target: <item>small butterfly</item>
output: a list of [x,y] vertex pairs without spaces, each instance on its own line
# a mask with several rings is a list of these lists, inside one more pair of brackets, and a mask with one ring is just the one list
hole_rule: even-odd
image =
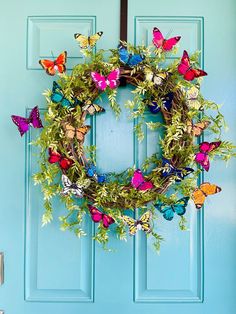
[[38,106],[35,106],[30,113],[30,114],[29,118],[25,118],[20,116],[13,115],[11,116],[13,123],[15,123],[17,126],[21,136],[22,136],[29,130],[30,126],[34,127],[35,128],[43,128],[42,122],[40,118],[40,114],[39,111]]
[[52,102],[57,103],[62,103],[60,104],[64,107],[71,107],[72,105],[72,103],[66,98],[65,97],[63,93],[62,89],[58,84],[58,83],[54,81],[53,84],[52,92],[51,97],[50,96]]
[[[165,96],[161,98],[162,102],[163,108],[164,109],[168,111],[170,111],[172,107],[172,102],[174,98],[174,93],[172,92],[170,92],[165,95]],[[158,102],[154,101],[151,101],[148,105],[149,110],[154,114],[160,112],[161,108],[161,107]]]
[[82,106],[82,111],[86,112],[91,115],[93,115],[97,113],[105,112],[105,109],[102,107],[98,105],[93,103],[89,100],[90,101],[86,101],[85,105]]
[[185,80],[190,81],[194,80],[194,79],[199,77],[206,76],[207,74],[206,72],[200,69],[193,69],[190,63],[190,60],[187,51],[184,50],[182,58],[180,64],[179,63],[178,70],[179,74],[183,75]]
[[67,52],[65,51],[58,56],[56,60],[53,60],[55,61],[45,59],[43,60],[39,60],[39,63],[46,72],[49,75],[54,76],[56,73],[57,70],[60,73],[64,73],[66,70],[66,66],[65,66],[67,58]]
[[66,170],[70,168],[73,163],[73,161],[71,159],[64,157],[59,153],[55,151],[53,151],[50,147],[48,151],[49,152],[49,156],[48,160],[50,164],[58,163],[61,169]]
[[85,136],[87,134],[91,127],[89,125],[85,125],[81,127],[77,128],[73,127],[72,125],[68,123],[64,123],[63,127],[64,127],[65,132],[65,136],[69,139],[74,139],[76,137],[79,142],[84,142]]
[[158,28],[154,27],[153,30],[153,39],[152,41],[156,48],[161,48],[165,51],[169,51],[178,43],[181,38],[182,37],[178,36],[169,39],[165,39],[162,34],[160,30]]
[[169,73],[167,72],[161,72],[159,73],[155,71],[150,70],[149,68],[145,68],[144,71],[146,80],[154,83],[154,85],[158,86],[162,85],[169,76]]
[[135,235],[138,230],[142,230],[146,233],[150,233],[152,231],[151,224],[152,213],[150,211],[146,211],[138,220],[136,220],[128,216],[121,216],[121,218],[125,224],[129,227],[129,234],[131,235]]
[[210,125],[210,121],[201,121],[195,124],[191,121],[187,121],[187,132],[192,135],[197,137],[201,135],[204,130]]
[[96,85],[97,88],[103,91],[109,86],[112,89],[116,88],[118,86],[119,82],[119,78],[120,72],[119,68],[116,69],[110,72],[110,74],[106,77],[96,72],[91,72],[91,76]]
[[205,200],[207,196],[215,194],[220,192],[221,190],[222,189],[218,186],[214,184],[212,184],[208,182],[203,182],[199,187],[195,189],[192,195],[193,200],[195,205],[197,209],[200,209],[204,204]]
[[155,186],[149,181],[145,181],[145,179],[140,169],[136,169],[138,170],[135,170],[132,178],[131,181],[132,186],[136,189],[141,191],[145,191],[153,188]]
[[119,54],[120,61],[126,65],[132,67],[137,65],[143,61],[144,60],[144,56],[140,55],[142,54],[129,53],[126,47],[125,47],[121,45],[118,50]]
[[80,185],[76,183],[72,183],[69,178],[65,175],[63,173],[62,177],[62,181],[63,189],[61,193],[61,194],[65,196],[71,194],[72,194],[79,198],[83,198],[84,194],[84,188],[88,187],[89,183],[90,182],[86,182],[86,184],[82,185]]
[[160,211],[163,215],[163,216],[166,220],[171,221],[173,218],[175,213],[180,216],[182,216],[185,214],[187,205],[189,200],[189,197],[185,197],[180,199],[173,205],[168,205],[161,202],[158,203],[154,205],[156,209]]
[[97,42],[103,34],[103,32],[101,31],[91,36],[85,36],[79,33],[74,34],[74,37],[79,44],[82,49],[87,49],[88,47],[93,48],[96,44]]
[[87,176],[91,178],[93,178],[99,183],[104,183],[106,180],[106,175],[104,174],[97,174],[96,166],[92,163],[90,163],[85,166]]
[[209,170],[210,166],[209,156],[208,153],[216,149],[221,145],[221,141],[217,141],[219,142],[210,142],[212,143],[206,142],[202,142],[199,146],[200,152],[196,153],[195,157],[195,161],[198,163],[207,171]]
[[172,176],[172,175],[176,177],[174,181],[179,182],[194,171],[193,169],[188,167],[180,168],[181,169],[174,167],[176,166],[172,165],[171,161],[165,158],[162,158],[162,168],[163,168],[162,172],[162,176],[165,177]]
[[186,92],[187,99],[187,103],[189,107],[189,108],[197,110],[203,110],[203,107],[200,101],[198,100],[199,90],[197,87],[193,86]]
[[100,211],[95,207],[91,205],[88,205],[92,220],[96,223],[103,221],[102,222],[104,228],[108,228],[109,226],[115,222],[115,221],[112,217],[108,215],[103,213]]

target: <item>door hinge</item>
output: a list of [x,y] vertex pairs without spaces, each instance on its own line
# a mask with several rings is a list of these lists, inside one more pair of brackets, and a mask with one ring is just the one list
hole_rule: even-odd
[[[0,285],[3,285],[4,281],[4,253],[2,252],[0,252]],[[4,313],[0,311],[0,314],[2,314]]]

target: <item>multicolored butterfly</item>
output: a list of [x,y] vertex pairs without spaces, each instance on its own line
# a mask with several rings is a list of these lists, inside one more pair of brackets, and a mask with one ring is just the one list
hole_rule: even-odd
[[192,135],[197,137],[201,135],[204,130],[209,126],[211,122],[209,121],[201,121],[195,124],[191,121],[187,121],[187,132]]
[[[165,110],[170,111],[172,107],[172,102],[174,98],[174,94],[173,92],[169,92],[161,99],[164,111]],[[148,107],[151,113],[156,114],[159,112],[160,112],[161,108],[160,104],[156,101],[151,101],[148,105]]]
[[51,97],[50,97],[52,102],[56,103],[60,103],[63,107],[68,107],[68,108],[72,106],[71,102],[66,98],[65,97],[63,93],[62,89],[57,82],[53,81],[53,85]]
[[82,111],[85,112],[85,110],[88,114],[93,115],[97,113],[105,112],[105,109],[102,107],[98,105],[91,102],[91,100],[88,100],[82,107]]
[[88,187],[90,183],[89,181],[84,184],[85,185],[80,185],[76,183],[72,183],[69,178],[65,175],[63,173],[62,177],[62,181],[63,189],[61,193],[61,194],[65,196],[71,194],[72,194],[79,198],[83,198],[84,194],[84,190],[83,189]]
[[95,207],[91,205],[88,205],[92,220],[96,223],[102,222],[104,228],[108,228],[109,226],[115,222],[115,221],[112,217],[108,215],[103,213],[100,211]]
[[69,139],[74,139],[76,137],[79,142],[84,142],[85,136],[91,128],[91,126],[87,125],[81,126],[83,127],[76,128],[72,126],[72,125],[68,123],[64,123],[63,125],[65,132],[65,136]]
[[74,34],[74,37],[79,44],[82,49],[87,49],[88,47],[93,48],[96,44],[97,42],[103,34],[103,32],[101,31],[91,36],[85,36],[79,33]]
[[97,174],[96,166],[92,163],[87,163],[85,167],[87,176],[91,178],[94,178],[100,185],[100,183],[104,183],[106,180],[106,175],[104,174]]
[[208,153],[216,149],[221,145],[221,141],[217,141],[219,142],[210,142],[212,143],[206,142],[202,142],[199,146],[199,148],[200,152],[196,153],[195,157],[195,161],[198,163],[207,171],[209,170],[210,166],[209,156]]
[[182,216],[185,214],[187,205],[189,200],[189,197],[184,197],[180,199],[173,205],[168,205],[161,202],[158,203],[154,205],[156,209],[160,211],[163,215],[163,216],[166,220],[171,221],[173,218],[175,213],[180,216]]
[[169,73],[167,72],[161,72],[159,73],[150,69],[146,67],[144,70],[146,80],[154,83],[154,85],[159,86],[163,84],[165,80],[169,77]]
[[52,148],[49,148],[48,150],[49,156],[48,160],[50,164],[58,163],[61,169],[66,170],[68,170],[71,166],[73,164],[73,160],[70,159],[62,156],[61,154],[57,152],[52,150]]
[[162,34],[160,30],[158,28],[154,27],[153,30],[153,39],[152,41],[153,43],[158,49],[161,48],[165,51],[169,51],[178,43],[181,38],[181,36],[177,36],[169,39],[165,39]]
[[108,87],[112,89],[114,89],[118,86],[119,82],[119,78],[120,72],[119,68],[118,68],[114,70],[106,77],[96,72],[91,72],[91,76],[96,85],[97,88],[103,91]]
[[189,57],[187,51],[184,50],[182,58],[180,64],[179,63],[178,70],[179,74],[183,75],[184,79],[188,81],[191,81],[199,77],[206,76],[207,74],[206,72],[200,69],[193,69],[191,65]]
[[187,99],[187,103],[190,109],[191,108],[197,110],[203,110],[203,105],[201,103],[198,99],[199,92],[199,88],[192,86],[189,90],[188,89],[186,93]]
[[144,191],[152,189],[155,186],[149,181],[145,181],[145,179],[140,169],[136,169],[138,170],[135,170],[133,176],[131,180],[131,185],[136,189],[142,191]]
[[30,114],[29,118],[13,115],[11,116],[13,123],[17,125],[19,131],[21,136],[22,136],[29,130],[30,126],[34,127],[35,128],[43,128],[42,122],[40,118],[40,114],[39,111],[38,106],[35,106],[30,113]]
[[126,65],[130,67],[136,66],[144,60],[144,56],[140,54],[130,53],[128,52],[127,48],[121,45],[119,48],[119,57],[121,62]]
[[65,66],[67,58],[67,52],[65,51],[61,53],[54,61],[45,59],[41,60],[39,60],[39,63],[46,72],[49,75],[54,76],[58,70],[59,73],[64,73],[66,70],[66,66]]
[[133,236],[134,235],[135,235],[138,230],[142,230],[146,233],[150,233],[152,231],[151,224],[152,213],[150,211],[146,211],[138,220],[136,220],[128,216],[121,216],[121,218],[125,224],[129,227],[129,234]]
[[176,182],[179,182],[194,171],[193,169],[188,167],[180,168],[176,168],[171,162],[171,161],[165,158],[162,158],[162,168],[163,168],[161,172],[163,177],[173,176],[177,177],[175,179]]
[[215,194],[220,192],[221,190],[222,189],[218,186],[214,184],[212,184],[208,182],[203,182],[199,187],[195,189],[192,195],[193,200],[195,205],[197,209],[200,209],[204,204],[205,200],[207,196]]

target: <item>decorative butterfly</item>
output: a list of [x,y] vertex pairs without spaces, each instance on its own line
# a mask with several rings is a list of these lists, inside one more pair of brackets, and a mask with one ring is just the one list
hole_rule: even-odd
[[140,169],[136,169],[138,170],[135,170],[132,178],[131,181],[132,186],[136,189],[141,191],[145,191],[153,188],[155,186],[149,181],[145,181],[145,179]]
[[84,106],[82,106],[82,109],[85,113],[85,111],[89,113],[87,114],[93,115],[97,113],[105,112],[105,109],[102,107],[98,105],[93,103],[90,100],[86,101],[86,102]]
[[108,228],[109,226],[115,222],[115,221],[112,217],[108,215],[103,213],[100,211],[95,207],[91,205],[88,205],[92,220],[96,223],[103,221],[102,222],[104,228]]
[[119,68],[116,69],[110,72],[110,74],[106,77],[96,72],[91,72],[91,76],[96,85],[97,88],[103,91],[109,86],[112,89],[116,88],[118,86],[119,82],[119,78],[120,72]]
[[176,182],[179,182],[194,171],[193,169],[188,167],[180,168],[181,169],[174,167],[176,166],[172,165],[171,161],[165,158],[162,158],[162,166],[163,170],[162,171],[162,176],[164,177],[173,176],[177,177],[175,179]]
[[183,75],[185,80],[190,81],[194,80],[194,79],[199,77],[206,76],[207,74],[206,72],[200,69],[193,69],[190,63],[190,60],[187,51],[184,50],[182,58],[180,64],[179,63],[178,70],[179,74]]
[[193,200],[195,205],[197,209],[200,209],[204,204],[205,200],[207,196],[215,194],[220,192],[221,190],[222,189],[218,186],[214,184],[212,184],[208,182],[203,182],[199,187],[195,189],[192,195]]
[[30,113],[30,114],[29,118],[13,115],[11,116],[12,120],[17,126],[21,136],[22,136],[29,130],[30,126],[34,127],[35,128],[43,128],[42,122],[40,118],[40,115],[38,107],[39,106],[35,106]]
[[186,92],[187,99],[187,103],[190,108],[197,110],[203,110],[203,107],[199,100],[198,101],[199,89],[197,87],[193,86]]
[[62,181],[63,189],[61,193],[61,194],[65,196],[71,194],[72,194],[79,198],[83,198],[84,194],[84,193],[83,189],[87,187],[88,187],[90,182],[86,182],[86,184],[82,185],[80,185],[76,183],[72,183],[69,178],[65,175],[63,173],[62,177]]
[[[163,108],[168,111],[170,111],[172,107],[172,102],[174,97],[174,93],[173,92],[169,92],[161,99],[162,101]],[[161,107],[158,102],[154,101],[151,101],[148,105],[148,107],[151,113],[156,114],[161,111]]]
[[70,101],[66,98],[65,97],[63,93],[62,89],[58,84],[57,82],[53,81],[53,85],[51,97],[50,97],[52,102],[56,103],[60,103],[63,107],[71,107],[72,105]]
[[167,205],[161,202],[158,203],[154,205],[156,209],[160,211],[163,215],[163,216],[166,220],[171,221],[173,218],[175,213],[180,216],[182,216],[185,214],[187,205],[189,200],[189,197],[184,197],[180,199],[174,204],[172,205]]
[[153,39],[152,41],[156,48],[161,48],[165,51],[169,51],[178,43],[181,38],[181,36],[177,36],[169,39],[165,39],[162,34],[160,30],[158,28],[154,27],[153,30]]
[[209,156],[208,153],[214,150],[220,146],[221,145],[221,141],[217,141],[219,142],[210,142],[212,143],[206,142],[202,142],[199,146],[200,152],[198,152],[195,156],[195,161],[198,163],[207,171],[209,170],[210,166]]
[[103,32],[101,31],[91,36],[85,36],[79,33],[74,34],[74,37],[79,44],[82,49],[87,49],[88,47],[93,48],[96,44],[97,42],[103,34]]
[[197,137],[201,135],[204,130],[210,125],[210,121],[201,121],[195,124],[191,121],[189,121],[191,120],[187,121],[187,132],[190,134],[192,134]]
[[49,158],[48,159],[49,163],[54,164],[54,163],[58,163],[61,169],[66,170],[70,168],[73,163],[73,161],[72,160],[62,156],[61,154],[57,152],[52,150],[50,147],[48,150],[49,154]]
[[106,180],[106,175],[104,174],[97,174],[96,166],[92,163],[90,163],[85,166],[86,172],[88,177],[93,178],[99,183],[104,183]]
[[54,61],[45,59],[43,60],[39,60],[39,63],[46,72],[49,75],[54,76],[58,70],[59,73],[64,73],[66,70],[66,66],[65,66],[67,58],[67,52],[65,51],[61,53]]
[[76,128],[72,126],[72,125],[68,123],[64,123],[63,127],[64,127],[66,137],[70,139],[74,139],[76,137],[79,142],[84,142],[85,136],[88,132],[90,130],[91,126],[87,125],[81,126],[83,127]]
[[149,68],[145,68],[144,70],[145,74],[145,79],[148,81],[152,82],[157,86],[158,86],[162,85],[167,78],[168,78],[169,74],[168,72],[161,72],[159,73],[155,71],[150,70]]
[[131,235],[135,235],[138,230],[142,230],[146,233],[150,233],[152,231],[151,224],[152,213],[150,211],[146,211],[138,220],[136,220],[128,216],[121,216],[121,218],[124,222],[129,228],[129,234]]
[[128,66],[132,67],[137,65],[143,61],[144,60],[144,56],[140,55],[142,54],[137,54],[133,53],[133,54],[128,52],[127,48],[121,45],[119,48],[119,57],[121,62]]

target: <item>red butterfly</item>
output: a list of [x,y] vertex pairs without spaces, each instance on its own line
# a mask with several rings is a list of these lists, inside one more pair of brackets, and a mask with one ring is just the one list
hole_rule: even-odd
[[131,183],[134,188],[138,190],[145,191],[153,188],[155,186],[149,181],[145,181],[145,179],[140,169],[136,169],[138,170],[135,170],[133,176],[131,180]]
[[65,65],[67,58],[67,52],[65,51],[58,56],[56,60],[53,60],[55,61],[45,59],[43,60],[39,60],[39,63],[46,72],[49,75],[54,76],[56,73],[57,70],[60,73],[62,73],[66,71],[66,67]]
[[95,207],[91,205],[88,205],[92,220],[96,223],[102,221],[103,225],[104,228],[108,228],[109,226],[115,222],[115,221],[112,217],[101,212]]
[[72,160],[62,156],[61,154],[55,151],[53,151],[50,147],[48,150],[49,154],[49,158],[48,159],[49,163],[53,164],[58,162],[60,168],[66,170],[70,168],[73,163],[73,161]]
[[178,67],[178,72],[182,75],[183,75],[185,80],[190,81],[194,80],[194,79],[202,76],[206,76],[207,74],[206,72],[200,69],[193,69],[190,63],[190,60],[187,51],[184,50],[181,62]]
[[181,37],[179,36],[174,37],[169,39],[165,39],[162,34],[160,30],[158,28],[154,27],[153,30],[153,41],[152,41],[154,45],[158,48],[160,48],[160,47],[165,51],[169,51],[177,44]]

